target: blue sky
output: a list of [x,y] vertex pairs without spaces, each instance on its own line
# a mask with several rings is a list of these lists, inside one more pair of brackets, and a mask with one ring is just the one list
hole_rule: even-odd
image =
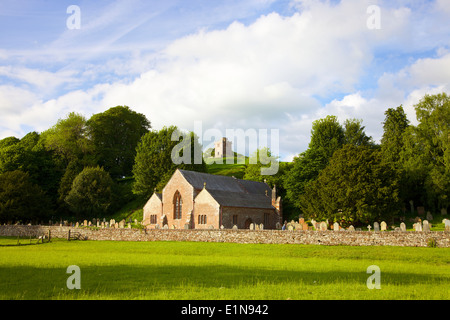
[[[203,130],[214,129],[225,134],[227,129],[279,130],[280,144],[271,148],[285,161],[307,149],[312,122],[329,114],[336,115],[341,122],[349,118],[362,119],[368,134],[380,141],[385,109],[403,104],[411,123],[415,122],[414,106],[425,93],[450,92],[450,0],[420,1],[345,0],[339,1],[314,0],[186,1],[19,1],[1,0],[0,8],[0,139],[10,136],[23,137],[28,131],[44,131],[73,110],[87,117],[117,105],[125,105],[146,115],[156,130],[173,124],[187,130],[193,130],[195,122],[201,121]],[[68,30],[66,22],[71,15],[66,12],[70,4],[80,7],[80,29]],[[375,4],[380,10],[380,29],[370,29],[366,22],[373,17],[366,9]]]

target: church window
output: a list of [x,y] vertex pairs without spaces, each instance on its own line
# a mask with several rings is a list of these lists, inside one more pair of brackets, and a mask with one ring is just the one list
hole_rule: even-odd
[[182,209],[182,200],[181,195],[178,190],[174,196],[173,204],[174,206],[174,219],[181,219]]

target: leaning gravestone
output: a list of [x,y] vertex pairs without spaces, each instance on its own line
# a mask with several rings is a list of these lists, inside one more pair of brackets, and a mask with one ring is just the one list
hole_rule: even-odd
[[380,231],[380,226],[378,222],[375,222],[374,225],[374,231]]
[[386,231],[387,227],[387,225],[385,221],[382,221],[380,225],[381,229],[381,231]]
[[400,231],[402,232],[406,232],[406,226],[404,222],[403,221],[400,225]]

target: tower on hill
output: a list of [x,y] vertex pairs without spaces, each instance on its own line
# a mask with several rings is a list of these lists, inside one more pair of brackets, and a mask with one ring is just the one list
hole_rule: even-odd
[[232,157],[234,156],[234,154],[232,150],[232,142],[227,140],[225,137],[219,140],[220,141],[215,142],[215,158]]

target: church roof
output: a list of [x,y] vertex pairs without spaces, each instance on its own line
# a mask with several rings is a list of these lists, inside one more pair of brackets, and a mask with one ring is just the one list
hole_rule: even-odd
[[215,175],[205,173],[183,170],[179,170],[183,176],[195,189],[200,190],[204,188],[204,184],[206,183],[206,189],[219,204],[224,206],[262,208],[273,208],[271,198],[272,191],[266,183],[239,179],[227,176]]

